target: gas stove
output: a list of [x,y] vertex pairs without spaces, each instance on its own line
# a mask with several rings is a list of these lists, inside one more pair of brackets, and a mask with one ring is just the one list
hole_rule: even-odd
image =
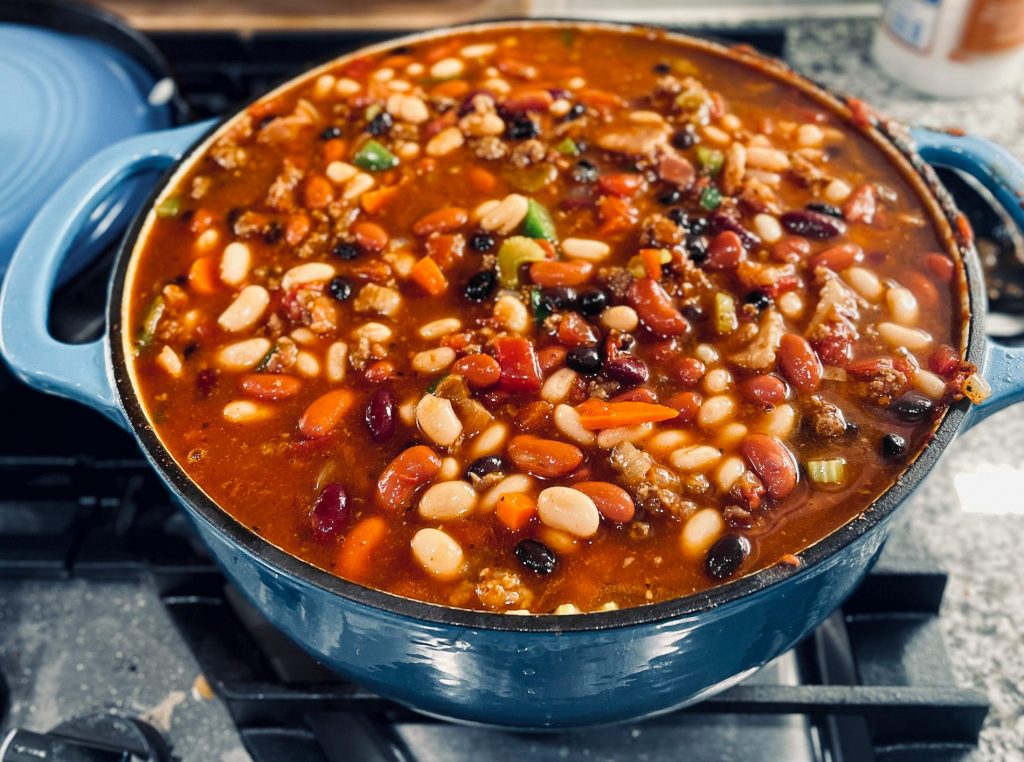
[[[0,570],[0,762],[29,760],[330,762],[334,760],[635,759],[846,761],[966,760],[973,752],[989,706],[984,694],[955,684],[938,618],[947,576],[912,538],[897,529],[870,576],[844,607],[802,643],[739,685],[698,705],[642,723],[573,733],[517,734],[445,724],[416,714],[330,673],[278,633],[226,582],[127,435],[89,410],[23,388],[9,379],[0,379]],[[294,32],[249,34],[161,32],[150,35],[171,63],[194,118],[218,115],[315,62],[385,36],[377,33]],[[975,224],[994,270],[1007,287],[993,290],[993,303],[1013,318],[1019,310],[1017,239],[967,180],[948,173],[943,177]],[[84,340],[101,331],[108,255],[62,288],[53,302],[52,331],[64,340]],[[718,36],[755,45],[771,54],[782,54],[786,36],[780,29],[718,29]]]

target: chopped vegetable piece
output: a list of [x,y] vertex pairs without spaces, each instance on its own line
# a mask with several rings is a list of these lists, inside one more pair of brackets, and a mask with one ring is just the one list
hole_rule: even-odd
[[818,459],[806,461],[807,470],[810,480],[816,484],[829,485],[838,485],[844,483],[846,476],[846,461],[842,458],[835,458],[831,459]]
[[156,206],[155,211],[157,217],[164,219],[177,217],[181,213],[182,202],[180,197],[176,196],[172,196],[163,200]]
[[410,277],[431,296],[439,296],[447,290],[448,283],[444,274],[433,259],[429,257],[422,257],[413,267],[410,273]]
[[662,275],[662,265],[671,262],[671,255],[666,249],[655,249],[648,248],[640,250],[640,254],[644,267],[647,276],[656,280],[660,279]]
[[715,326],[718,333],[725,334],[735,331],[738,326],[738,322],[735,299],[730,295],[724,292],[717,292],[715,295]]
[[699,204],[708,211],[712,211],[718,208],[722,200],[722,196],[719,190],[713,186],[708,186],[701,192]]
[[530,496],[522,493],[508,493],[500,496],[496,508],[497,517],[505,526],[514,531],[518,530],[525,526],[536,513],[537,508],[536,503]]
[[530,299],[531,309],[536,326],[542,325],[547,318],[552,314],[551,305],[547,300],[542,299],[541,290],[533,287],[530,291]]
[[541,204],[533,199],[529,199],[527,213],[523,223],[523,231],[526,236],[536,239],[545,239],[549,241],[557,241],[557,234],[554,223],[547,209]]
[[580,151],[578,145],[572,139],[567,137],[558,144],[556,146],[556,150],[563,155],[574,157],[579,155]]
[[514,336],[501,336],[493,341],[493,354],[501,369],[499,384],[504,390],[514,392],[534,392],[540,389],[542,382],[542,372],[533,343],[526,338]]
[[166,303],[163,295],[159,295],[154,298],[149,307],[141,324],[141,329],[136,344],[137,349],[141,350],[150,347],[153,343],[158,326],[166,308]]
[[368,140],[353,157],[353,164],[370,171],[384,171],[398,165],[398,158],[376,140]]
[[679,411],[668,406],[651,403],[628,401],[608,403],[596,398],[591,398],[575,408],[581,425],[586,429],[593,430],[670,420],[679,416]]
[[719,150],[700,145],[696,149],[696,153],[699,165],[702,172],[707,175],[713,177],[717,176],[723,166],[724,158],[724,154]]
[[498,253],[498,272],[500,285],[505,288],[516,288],[520,285],[519,270],[523,264],[546,260],[548,256],[543,247],[536,241],[530,238],[522,236],[514,236],[503,241]]
[[376,190],[366,191],[360,198],[360,203],[364,211],[370,214],[374,214],[380,211],[400,194],[400,187],[396,185],[384,187]]

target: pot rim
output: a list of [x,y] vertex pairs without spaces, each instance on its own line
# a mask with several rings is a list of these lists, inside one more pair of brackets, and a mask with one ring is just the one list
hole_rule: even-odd
[[734,47],[648,25],[575,20],[532,19],[467,23],[406,35],[357,49],[302,72],[233,110],[200,138],[162,176],[122,239],[108,289],[107,340],[108,360],[122,410],[146,456],[168,486],[192,513],[246,554],[276,572],[352,602],[389,614],[435,624],[485,630],[560,633],[606,630],[647,625],[702,614],[810,573],[887,520],[933,467],[962,424],[969,405],[965,399],[951,406],[933,432],[933,438],[880,497],[841,527],[796,554],[800,566],[776,564],[705,591],[649,605],[570,616],[539,614],[520,616],[449,607],[400,596],[346,580],[287,553],[242,524],[210,498],[174,459],[152,426],[136,392],[123,329],[128,316],[125,286],[134,276],[135,251],[155,218],[154,209],[159,199],[225,129],[252,104],[345,61],[404,45],[440,38],[456,33],[501,29],[562,28],[615,31],[643,36],[651,35],[738,63],[798,90],[863,134],[882,151],[915,189],[933,224],[938,224],[948,249],[963,265],[964,276],[962,348],[967,361],[982,366],[985,343],[983,323],[985,300],[982,272],[973,241],[959,226],[962,215],[930,166],[918,154],[904,126],[871,114],[867,125],[855,123],[851,105],[862,110],[863,104],[835,93],[788,68],[784,63],[741,46]]

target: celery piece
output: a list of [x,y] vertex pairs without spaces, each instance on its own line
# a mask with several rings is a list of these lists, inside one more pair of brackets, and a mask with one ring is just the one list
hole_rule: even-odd
[[500,285],[505,288],[517,288],[519,284],[519,268],[526,263],[540,261],[547,259],[546,253],[543,247],[534,240],[523,236],[513,236],[503,242],[497,256],[497,266]]
[[155,212],[158,218],[176,218],[180,213],[182,203],[180,197],[175,196],[171,196],[160,202],[155,208]]
[[698,163],[702,172],[708,176],[715,177],[721,171],[724,161],[724,156],[722,152],[716,149],[709,148],[701,145],[697,147],[696,152]]
[[842,458],[834,458],[830,459],[821,459],[809,460],[806,464],[808,475],[812,482],[822,485],[839,485],[845,481],[846,473],[846,461]]
[[738,326],[738,321],[735,302],[734,298],[730,295],[723,292],[717,292],[715,295],[715,323],[717,331],[722,334],[726,334],[735,331]]

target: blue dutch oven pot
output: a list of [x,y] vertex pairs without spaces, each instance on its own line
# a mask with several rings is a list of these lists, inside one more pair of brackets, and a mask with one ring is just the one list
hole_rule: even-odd
[[[79,169],[41,210],[16,250],[0,299],[0,347],[14,371],[29,385],[91,405],[135,434],[143,452],[180,502],[228,576],[274,624],[322,662],[364,686],[428,714],[460,721],[529,729],[576,727],[638,718],[692,703],[735,683],[793,645],[821,623],[860,582],[879,553],[893,515],[937,461],[956,434],[1024,396],[1024,352],[984,337],[985,299],[981,271],[972,242],[956,224],[958,213],[926,162],[960,169],[981,180],[1024,230],[1024,168],[1006,151],[981,139],[881,124],[875,132],[879,144],[918,184],[923,201],[965,263],[969,309],[964,352],[990,382],[993,394],[981,405],[954,404],[940,424],[933,440],[895,483],[858,518],[799,554],[800,567],[774,566],[699,594],[649,606],[575,616],[510,616],[448,608],[398,597],[339,579],[277,549],[226,514],[197,487],[162,447],[137,398],[126,362],[122,301],[131,278],[134,247],[161,193],[200,155],[219,127],[207,123],[131,138],[103,151]],[[111,280],[107,334],[90,344],[68,345],[54,340],[47,332],[47,308],[58,267],[97,203],[136,174],[156,168],[170,169],[126,237]],[[686,38],[680,42],[731,57],[801,89],[833,112],[850,114],[843,101],[761,57]],[[440,30],[408,40],[445,34]]]

